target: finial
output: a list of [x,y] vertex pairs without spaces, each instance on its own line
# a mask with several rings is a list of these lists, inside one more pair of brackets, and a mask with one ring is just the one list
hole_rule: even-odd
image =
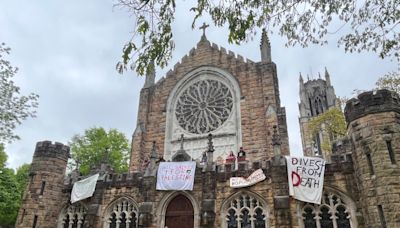
[[268,63],[272,62],[271,61],[271,48],[269,39],[267,33],[265,29],[263,29],[262,32],[260,48],[261,54],[261,62]]
[[153,141],[152,149],[150,158],[152,159],[156,159],[157,157],[156,147],[156,143],[157,142]]
[[204,22],[203,21],[203,25],[198,28],[202,30],[203,30],[203,34],[201,40],[206,40],[206,38],[205,31],[208,26],[209,28],[209,25]]
[[146,75],[145,83],[143,87],[144,88],[148,88],[154,85],[155,83],[155,68],[153,60],[149,65],[147,70]]
[[275,124],[273,127],[272,143],[272,145],[281,145],[281,142],[280,137],[277,131],[277,127]]
[[318,75],[319,79],[321,79],[321,75],[318,71]]
[[299,80],[302,85],[303,82],[303,78],[301,72],[299,74]]
[[330,76],[328,72],[326,66],[325,68],[325,79],[328,86],[330,86],[331,85]]
[[180,150],[184,150],[184,134],[181,134],[180,141]]
[[278,133],[277,126],[275,125],[274,124],[273,128],[272,143],[275,157],[276,156],[281,154],[280,148],[281,142],[281,141],[280,137]]
[[212,140],[212,135],[211,132],[208,136],[208,152],[212,152],[210,153],[214,152],[214,148]]

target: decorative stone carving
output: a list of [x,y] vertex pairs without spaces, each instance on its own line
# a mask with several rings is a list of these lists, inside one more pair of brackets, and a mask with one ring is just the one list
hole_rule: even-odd
[[85,217],[87,210],[82,204],[78,203],[76,204],[67,206],[61,213],[60,216],[58,227],[61,228],[70,228],[74,227],[78,228],[82,228],[84,227]]
[[262,201],[256,197],[251,194],[247,194],[246,192],[242,192],[241,194],[237,194],[234,198],[230,199],[225,205],[225,214],[223,224],[226,224],[222,227],[235,228],[243,228],[250,227],[259,228],[263,228],[267,227],[268,221],[266,207]]
[[183,91],[180,95],[177,102],[175,114],[179,124],[182,128],[191,133],[198,134],[204,134],[215,130],[221,126],[228,118],[232,110],[233,102],[232,94],[228,87],[219,81],[207,79],[195,82]]
[[106,221],[104,227],[109,228],[127,227],[132,228],[137,228],[138,226],[138,208],[136,204],[131,200],[126,198],[123,198],[116,200],[108,210],[106,216],[105,214]]
[[306,228],[309,227],[321,227],[344,228],[349,228],[354,227],[354,220],[355,218],[348,206],[341,197],[336,194],[329,192],[323,194],[323,196],[321,205],[312,204],[308,203],[304,204],[301,211],[302,217],[302,222]]
[[200,67],[184,76],[176,85],[171,92],[168,100],[166,124],[165,144],[163,158],[170,162],[182,147],[180,139],[183,133],[185,139],[184,143],[185,152],[194,160],[200,162],[202,158],[203,152],[207,150],[207,135],[212,132],[215,151],[212,161],[216,161],[217,157],[226,157],[230,151],[237,151],[242,143],[240,109],[240,89],[237,80],[229,73],[218,68],[206,66]]

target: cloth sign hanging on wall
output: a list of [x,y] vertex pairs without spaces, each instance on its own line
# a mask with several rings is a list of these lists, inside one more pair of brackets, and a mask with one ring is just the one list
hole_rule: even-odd
[[75,182],[71,193],[71,203],[72,203],[88,198],[92,196],[95,190],[96,185],[99,175],[100,174],[96,174],[94,175],[89,177],[85,179]]
[[230,180],[230,187],[235,188],[240,188],[250,186],[262,181],[266,179],[266,177],[262,169],[257,169],[259,170],[254,171],[250,176],[246,178],[240,177],[231,177]]
[[323,187],[325,166],[325,162],[322,158],[314,157],[296,157],[286,156],[288,177],[289,191],[289,195],[293,196],[296,199],[306,202],[320,204],[321,200]]
[[157,179],[156,190],[193,190],[194,178],[195,176],[196,162],[190,161],[188,162],[161,162],[158,169],[157,174]]

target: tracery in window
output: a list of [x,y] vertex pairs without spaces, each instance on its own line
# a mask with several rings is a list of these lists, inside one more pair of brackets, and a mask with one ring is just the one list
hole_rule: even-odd
[[264,203],[262,202],[256,197],[247,193],[241,193],[228,201],[224,209],[225,213],[224,220],[225,218],[224,224],[229,228],[265,228],[267,223],[266,209]]
[[78,203],[78,204],[69,205],[69,206],[64,209],[61,213],[59,221],[58,227],[67,228],[83,228],[84,226],[85,221],[86,209],[83,205]]
[[177,101],[175,114],[178,122],[181,127],[190,133],[201,134],[207,133],[215,130],[221,126],[228,118],[232,110],[233,104],[233,97],[229,88],[221,82],[216,80],[207,79],[195,82],[183,91],[180,95]]
[[131,200],[127,198],[121,198],[114,202],[109,208],[106,213],[106,226],[104,227],[111,228],[137,228],[138,226],[138,209],[135,203]]
[[301,212],[302,214],[302,221],[305,228],[352,228],[351,222],[353,218],[349,210],[348,206],[341,197],[336,194],[329,192],[328,193],[324,192],[322,199],[321,205],[307,203],[303,204]]

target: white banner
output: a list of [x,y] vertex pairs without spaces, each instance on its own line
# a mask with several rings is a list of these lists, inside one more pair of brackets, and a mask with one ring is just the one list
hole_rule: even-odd
[[96,174],[94,175],[89,177],[85,179],[75,182],[71,193],[71,203],[72,203],[88,198],[92,196],[95,190],[96,185],[99,175],[100,174]]
[[262,181],[266,179],[266,177],[262,169],[257,169],[259,170],[254,171],[250,176],[246,178],[240,177],[231,177],[230,180],[230,187],[235,188],[240,188],[250,186]]
[[322,158],[314,157],[294,157],[286,156],[288,176],[289,190],[289,195],[293,196],[296,199],[306,202],[320,204],[321,200],[323,187],[325,166],[325,162]]
[[161,162],[158,169],[157,174],[157,179],[156,190],[193,190],[194,178],[195,176],[196,162],[192,161],[187,162]]

